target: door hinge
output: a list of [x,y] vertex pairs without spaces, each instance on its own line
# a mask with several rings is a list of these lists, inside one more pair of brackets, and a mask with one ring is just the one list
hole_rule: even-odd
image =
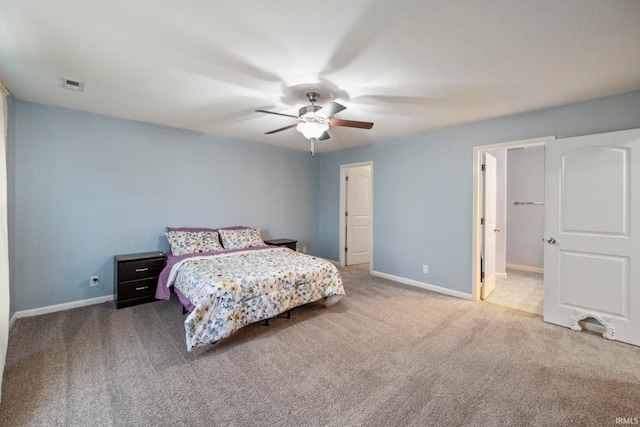
[[345,246],[345,252],[349,251],[348,250],[347,246],[346,248]]
[[481,276],[480,279],[482,283],[484,282],[484,278],[485,274],[484,272],[481,272]]
[[348,175],[347,177],[346,175],[345,180],[348,181],[349,179]]
[[484,218],[481,218],[480,220],[480,224],[483,225],[484,225]]
[[345,212],[345,217],[348,217],[348,212]]
[[485,171],[485,164],[482,164],[481,167],[481,171]]

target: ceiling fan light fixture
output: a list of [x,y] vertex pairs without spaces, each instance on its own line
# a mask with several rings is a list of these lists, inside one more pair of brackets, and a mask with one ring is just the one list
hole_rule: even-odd
[[304,135],[307,139],[318,138],[325,132],[329,129],[329,125],[325,123],[315,122],[302,122],[296,125],[296,129]]
[[366,129],[371,129],[374,123],[349,120],[336,119],[332,118],[333,115],[346,109],[346,107],[336,102],[332,102],[322,107],[314,105],[320,96],[318,92],[307,92],[307,97],[311,105],[301,107],[297,116],[264,110],[254,110],[258,112],[272,114],[297,119],[299,123],[295,123],[264,133],[267,134],[272,134],[286,130],[294,127],[308,139],[310,140],[310,147],[311,155],[315,156],[315,141],[331,139],[327,131],[330,126],[339,126]]

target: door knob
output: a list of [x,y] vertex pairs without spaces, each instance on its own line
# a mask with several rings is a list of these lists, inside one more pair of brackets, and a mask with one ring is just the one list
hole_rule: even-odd
[[547,242],[550,244],[555,244],[556,242],[556,240],[552,237],[551,237],[547,239]]

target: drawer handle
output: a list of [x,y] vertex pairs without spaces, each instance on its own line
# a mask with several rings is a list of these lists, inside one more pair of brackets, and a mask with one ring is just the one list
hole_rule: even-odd
[[142,272],[147,271],[150,269],[147,267],[145,268],[139,268],[135,269],[135,272]]
[[145,290],[143,289],[147,289],[149,288],[148,284],[147,286],[139,287],[134,288],[137,290],[135,291]]

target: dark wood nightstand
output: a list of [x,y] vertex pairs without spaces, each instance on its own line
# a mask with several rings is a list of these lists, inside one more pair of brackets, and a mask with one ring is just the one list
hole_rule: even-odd
[[298,240],[286,239],[267,239],[269,240],[264,240],[264,243],[268,245],[281,246],[287,247],[295,251],[296,251],[297,241]]
[[165,265],[165,254],[161,252],[148,252],[134,254],[120,255],[114,256],[115,272],[114,300],[118,309],[149,302],[155,301],[155,293],[159,275]]

